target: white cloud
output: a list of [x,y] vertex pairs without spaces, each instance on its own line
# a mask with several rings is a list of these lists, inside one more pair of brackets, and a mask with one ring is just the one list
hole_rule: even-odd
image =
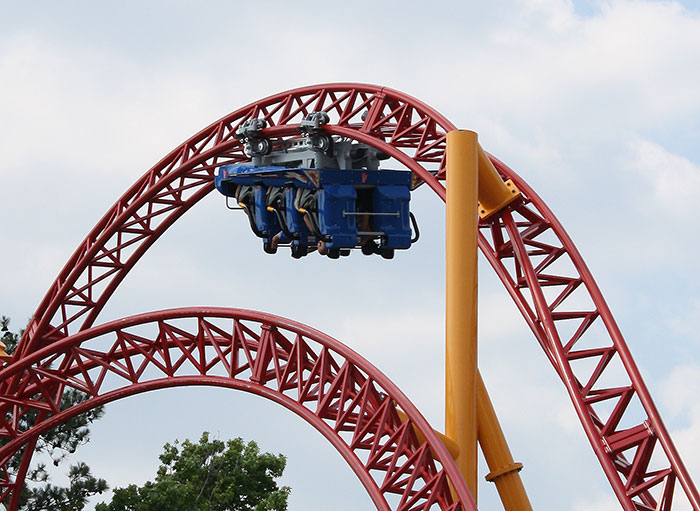
[[664,417],[668,430],[690,473],[691,477],[700,477],[700,364],[681,364],[672,369],[665,380],[661,383],[659,396],[663,402],[665,413]]
[[18,169],[51,169],[83,175],[100,171],[106,180],[116,173],[129,175],[131,180],[142,174],[175,145],[202,127],[208,119],[203,118],[203,112],[213,112],[209,103],[211,84],[197,75],[180,74],[166,67],[145,69],[140,63],[127,59],[118,52],[57,44],[35,33],[22,33],[7,38],[0,45],[0,74],[3,78],[3,96],[0,100],[0,150],[5,159],[0,171],[0,177],[7,178]]
[[[551,31],[555,33],[565,32],[574,28],[577,22],[573,4],[570,0],[529,0],[524,3],[525,8],[531,12],[534,16],[542,16],[546,27]],[[537,24],[542,23],[538,19]]]
[[651,187],[656,204],[648,206],[655,210],[657,215],[666,219],[675,217],[681,219],[700,212],[700,202],[697,197],[700,189],[700,166],[692,162],[687,158],[670,152],[658,144],[647,140],[637,140],[632,143],[632,150],[634,154],[633,171],[645,180],[647,185]]
[[673,368],[661,386],[664,402],[668,411],[672,414],[670,419],[675,420],[680,419],[687,424],[688,421],[696,422],[700,420],[700,365],[680,365]]
[[674,311],[675,315],[671,316],[668,322],[671,329],[675,334],[692,342],[696,345],[700,345],[700,298],[690,302],[686,308],[681,311]]
[[[639,136],[629,136],[615,158],[615,174],[601,177],[600,188],[605,197],[604,208],[597,212],[591,225],[597,228],[594,239],[601,245],[609,248],[608,252],[598,251],[592,254],[591,260],[603,256],[608,260],[606,266],[617,271],[612,277],[628,275],[639,283],[646,280],[649,284],[640,292],[652,295],[659,292],[659,287],[670,285],[673,280],[679,279],[677,290],[691,289],[700,276],[693,270],[700,241],[693,234],[700,209],[695,190],[700,186],[700,167],[696,162],[700,155],[693,154],[692,158],[669,150],[661,144]],[[616,268],[608,263],[616,262]],[[608,229],[600,229],[603,224]]]
[[591,492],[590,489],[586,494],[584,499],[575,503],[573,507],[573,511],[619,511],[620,507],[619,501],[613,496],[600,491],[595,491]]
[[578,16],[570,2],[530,2],[515,8],[514,16],[506,18],[493,32],[499,34],[496,39],[469,52],[462,65],[453,71],[446,60],[441,62],[452,78],[446,84],[460,100],[456,105],[465,125],[477,112],[481,118],[495,119],[516,128],[520,138],[527,138],[529,130],[534,136],[543,129],[554,134],[556,129],[570,138],[556,142],[564,147],[623,135],[634,130],[696,117],[700,104],[696,89],[700,76],[700,68],[690,65],[700,50],[700,17],[671,2],[639,2],[613,1],[602,4],[600,12],[593,16]]

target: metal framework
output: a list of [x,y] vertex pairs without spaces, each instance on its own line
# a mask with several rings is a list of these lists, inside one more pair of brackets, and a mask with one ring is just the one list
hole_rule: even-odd
[[[19,392],[0,396],[0,400],[13,403],[26,413],[43,413],[33,427],[23,430],[11,421],[4,421],[3,426],[12,439],[0,448],[0,460],[5,460],[39,434],[86,410],[133,394],[160,388],[187,385],[215,385],[246,391],[272,400],[286,407],[311,424],[333,444],[357,475],[380,511],[413,510],[477,511],[466,486],[445,447],[409,400],[378,370],[357,354],[333,338],[302,324],[264,313],[234,309],[212,309],[190,308],[143,314],[92,328],[40,350],[5,368],[0,378],[17,377]],[[68,409],[61,410],[55,396],[68,387],[89,395],[90,399]],[[461,499],[453,499],[450,486],[456,490]],[[401,419],[397,410],[402,410],[407,418]]]
[[[567,390],[592,447],[624,510],[672,510],[679,504],[700,511],[700,497],[671,440],[603,296],[574,244],[546,205],[520,177],[500,161],[490,157],[504,179],[512,179],[524,197],[480,224],[479,247],[512,297]],[[23,337],[11,369],[40,350],[58,346],[92,326],[105,303],[140,257],[178,218],[213,189],[213,172],[217,166],[248,160],[234,132],[247,119],[261,117],[268,122],[264,134],[274,139],[294,136],[303,117],[314,111],[326,111],[331,119],[325,131],[363,142],[384,151],[411,170],[444,200],[445,137],[455,127],[430,107],[400,92],[378,86],[354,84],[333,84],[300,88],[263,99],[238,110],[207,127],[171,152],[134,184],[101,219],[67,263],[41,303]],[[17,373],[0,384],[3,397],[0,436],[13,445],[18,417],[27,412],[20,397],[26,378]],[[31,438],[15,481],[0,481],[5,499],[23,479],[31,457]],[[56,402],[63,385],[44,395]]]

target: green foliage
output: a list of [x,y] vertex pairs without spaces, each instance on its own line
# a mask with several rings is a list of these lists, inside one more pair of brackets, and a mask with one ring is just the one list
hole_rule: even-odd
[[[100,406],[77,416],[43,434],[39,439],[35,450],[49,455],[56,466],[66,458],[69,454],[73,454],[79,446],[89,442],[89,425],[104,415],[104,408]],[[6,346],[6,353],[12,353],[16,347],[22,332],[14,333],[9,330],[9,318],[2,316],[0,320],[0,339]],[[63,392],[60,409],[64,410],[76,405],[88,399],[89,395],[74,389],[68,388]],[[33,424],[37,417],[37,411],[29,411],[19,419],[19,429],[27,429]],[[11,464],[11,468],[17,469],[18,459]]]
[[[69,467],[68,475],[70,483],[69,487],[59,487],[48,483],[49,477],[45,464],[41,463],[34,466],[28,471],[27,480],[34,483],[41,483],[30,487],[25,484],[19,509],[30,511],[79,511],[83,509],[88,497],[107,490],[106,480],[94,478],[86,464],[80,462]],[[54,466],[58,466],[69,455],[74,453],[78,447],[89,441],[90,425],[104,415],[104,407],[98,407],[72,418],[41,435],[37,441],[34,453],[43,453],[49,456]],[[10,319],[2,315],[0,319],[0,340],[5,344],[7,353],[11,354],[19,342],[22,332],[12,332],[9,327]],[[82,402],[90,397],[85,393],[69,388],[63,392],[60,409],[65,410]],[[18,421],[20,430],[29,429],[37,419],[37,412],[32,410],[21,416]],[[19,451],[8,461],[7,468],[14,472],[18,470],[23,451]]]
[[[286,511],[290,488],[278,486],[275,479],[281,476],[286,464],[285,456],[261,453],[255,441],[246,443],[240,438],[227,441],[211,440],[205,431],[198,443],[185,442],[165,445],[155,480],[140,487],[133,485],[115,490],[111,503],[97,504],[96,511]],[[89,497],[109,489],[106,482],[93,476],[85,463],[78,463],[69,467],[69,487],[55,486],[48,482],[48,473],[44,464],[38,464],[29,471],[27,478],[33,485],[24,488],[19,509],[23,511],[83,511]],[[36,444],[35,451],[49,456],[54,465],[58,465],[70,454],[89,440],[90,425],[104,414],[103,408],[99,407],[71,419],[42,435]],[[0,340],[5,344],[7,353],[13,353],[22,334],[9,330],[9,319],[3,316],[0,320]],[[62,394],[61,411],[89,399],[87,394],[68,388]],[[37,419],[36,412],[29,412],[19,418],[19,429],[29,429]],[[12,472],[18,469],[22,453],[18,452],[7,465]]]
[[9,327],[10,318],[3,316],[0,319],[0,332],[2,335],[0,339],[6,346],[6,352],[9,354],[13,352],[20,338],[23,331],[21,329],[19,333],[10,332]]
[[226,442],[209,438],[209,434],[205,431],[197,444],[186,440],[182,443],[166,444],[160,458],[161,463],[154,482],[150,481],[140,487],[133,485],[115,490],[111,504],[98,504],[95,511],[286,511],[289,487],[279,487],[274,479],[281,476],[286,464],[286,457],[261,452],[255,442],[245,443],[240,437]]
[[100,494],[108,489],[107,483],[102,479],[95,478],[90,472],[90,468],[84,463],[81,462],[75,465],[71,465],[68,474],[70,483],[68,487],[60,487],[49,484],[44,485],[40,487],[27,489],[25,500],[20,507],[21,510],[32,511],[45,511],[49,510],[62,511],[79,511],[83,509],[89,497],[98,493]]

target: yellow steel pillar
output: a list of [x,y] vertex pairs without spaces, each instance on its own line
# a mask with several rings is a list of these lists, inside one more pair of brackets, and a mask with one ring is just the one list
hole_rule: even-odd
[[0,360],[7,362],[8,362],[12,359],[12,355],[7,354],[5,350],[6,349],[6,345],[1,341],[0,342]]
[[446,258],[446,384],[445,407],[445,434],[457,443],[459,454],[455,460],[476,502],[477,499],[477,427],[476,408],[477,354],[477,233],[478,227],[477,204],[477,177],[479,150],[477,134],[471,131],[457,130],[447,133]]
[[480,374],[477,377],[477,417],[479,442],[490,471],[486,479],[495,483],[499,495],[506,511],[533,511],[519,475],[523,465],[514,461],[499,423],[494,409]]

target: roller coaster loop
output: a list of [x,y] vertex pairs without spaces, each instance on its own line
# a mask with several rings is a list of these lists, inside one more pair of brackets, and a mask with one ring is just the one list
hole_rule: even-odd
[[[455,126],[422,102],[389,88],[358,84],[328,84],[295,89],[254,102],[218,120],[180,145],[136,181],[99,221],[65,265],[34,314],[11,363],[3,369],[0,387],[0,453],[0,498],[14,511],[37,437],[42,431],[92,406],[154,388],[190,384],[213,384],[241,389],[273,399],[304,417],[332,442],[358,475],[379,509],[475,509],[467,490],[455,475],[454,465],[426,422],[389,381],[336,341],[291,321],[246,311],[194,309],[153,313],[93,327],[101,310],[136,262],[173,223],[211,191],[216,167],[249,160],[234,133],[243,122],[254,117],[266,119],[265,136],[274,140],[296,136],[300,122],[308,113],[326,111],[331,121],[323,128],[330,134],[357,140],[382,150],[408,168],[444,200],[445,137]],[[490,157],[503,179],[512,179],[524,197],[479,224],[479,248],[509,293],[565,387],[591,445],[624,511],[666,511],[679,507],[700,511],[700,497],[663,423],[608,306],[576,247],[547,206],[519,176],[494,157]],[[90,398],[71,410],[58,410],[61,394],[68,387],[80,389]],[[130,326],[151,323],[158,333],[147,337],[129,331]],[[197,324],[185,329],[171,322],[180,316]],[[19,470],[11,477],[9,463],[20,456]],[[397,408],[408,414],[408,423],[397,421]],[[421,431],[427,441],[419,443],[410,425]],[[452,501],[447,483],[453,484],[459,499]]]

